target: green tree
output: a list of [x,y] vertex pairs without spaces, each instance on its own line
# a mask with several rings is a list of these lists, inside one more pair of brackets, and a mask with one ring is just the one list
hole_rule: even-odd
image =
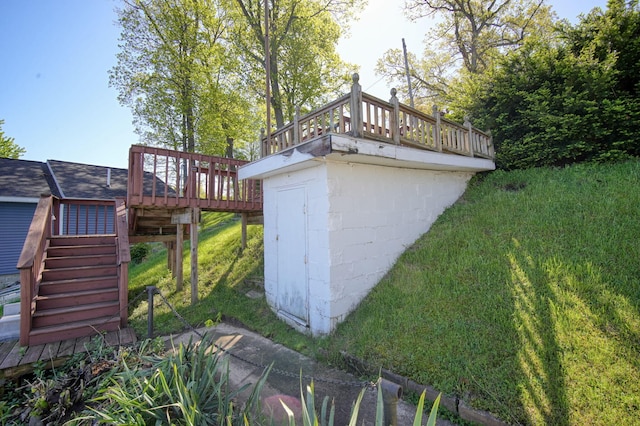
[[[336,48],[341,32],[362,0],[269,0],[269,56],[271,104],[277,127],[283,127],[286,121],[292,120],[296,106],[305,111],[323,103],[337,93],[345,91],[349,81],[350,67],[339,58]],[[257,98],[265,100],[265,47],[264,0],[227,0],[227,5],[232,14],[232,24],[230,30],[239,56],[245,65],[245,77],[247,85]]]
[[566,23],[553,41],[531,37],[524,47],[501,60],[492,72],[484,76],[476,86],[475,97],[467,97],[460,103],[460,109],[471,113],[481,127],[492,129],[496,151],[496,165],[504,169],[523,168],[541,166],[561,166],[575,162],[616,160],[640,155],[637,135],[640,130],[640,100],[636,93],[638,76],[630,72],[637,64],[628,59],[634,52],[620,52],[619,47],[635,45],[637,36],[632,21],[638,19],[637,7],[625,7],[622,1],[610,1],[606,12],[596,9],[586,16],[574,27]]
[[226,28],[227,16],[217,0],[125,0],[122,8],[118,10],[118,22],[121,27],[121,51],[117,54],[118,64],[110,71],[110,84],[119,90],[119,102],[132,108],[136,130],[143,142],[193,152],[224,153],[229,139],[241,137],[246,130],[245,124],[252,109],[241,95],[240,80],[234,75],[237,65],[227,51],[223,36]]
[[582,18],[580,24],[575,26],[566,25],[563,29],[563,35],[575,55],[585,54],[591,56],[600,61],[606,61],[611,55],[615,55],[615,61],[614,66],[618,73],[617,77],[616,90],[637,97],[640,93],[640,7],[637,0],[609,0],[606,11],[596,8]]
[[[506,53],[520,47],[528,35],[535,33],[542,34],[549,33],[553,20],[553,14],[543,0],[411,0],[406,3],[405,12],[410,19],[418,19],[424,17],[436,17],[440,19],[432,31],[427,32],[422,59],[414,55],[409,56],[411,74],[416,82],[416,97],[430,100],[445,101],[451,88],[461,84],[458,79],[460,75],[473,77],[488,70],[496,60]],[[399,50],[385,52],[377,65],[377,73],[386,76],[389,83],[396,84],[404,95],[406,78],[403,60]]]
[[0,157],[6,158],[17,159],[23,155],[27,151],[15,143],[15,138],[6,136],[2,128],[4,124],[4,120],[0,118]]

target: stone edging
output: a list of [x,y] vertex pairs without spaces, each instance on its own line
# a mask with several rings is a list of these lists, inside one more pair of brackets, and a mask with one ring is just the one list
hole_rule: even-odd
[[[428,385],[422,385],[407,378],[385,369],[378,370],[373,368],[364,361],[344,352],[341,352],[342,357],[349,369],[356,374],[379,374],[384,378],[401,386],[405,389],[420,395],[425,390],[425,398],[433,402],[441,392]],[[455,396],[449,396],[442,394],[440,401],[441,405],[464,420],[473,422],[487,426],[508,426],[508,423],[504,422],[488,412],[472,408],[463,400]]]

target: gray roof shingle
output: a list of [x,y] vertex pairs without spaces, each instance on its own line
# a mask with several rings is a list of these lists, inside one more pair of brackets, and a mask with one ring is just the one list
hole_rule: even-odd
[[[108,200],[127,196],[127,185],[128,173],[127,169],[123,169],[76,163],[53,160],[48,160],[47,163],[52,172],[56,182],[62,193],[58,194],[64,198],[97,199]],[[110,185],[107,185],[107,178],[110,173]]]
[[35,198],[39,198],[42,194],[48,195],[52,193],[48,181],[48,177],[45,171],[46,165],[40,162],[16,159],[0,158],[0,197]]

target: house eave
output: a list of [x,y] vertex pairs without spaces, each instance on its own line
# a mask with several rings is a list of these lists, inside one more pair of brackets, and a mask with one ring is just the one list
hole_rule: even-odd
[[0,202],[15,203],[25,203],[36,204],[39,202],[39,198],[35,197],[29,197],[7,196],[0,196]]

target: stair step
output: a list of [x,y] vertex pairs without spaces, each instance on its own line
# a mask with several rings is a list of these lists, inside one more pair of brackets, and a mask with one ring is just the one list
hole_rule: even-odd
[[116,253],[116,247],[115,242],[111,244],[93,245],[69,245],[49,247],[47,250],[47,257],[61,257],[89,255],[110,254]]
[[47,269],[43,270],[42,275],[42,281],[56,281],[76,278],[80,277],[87,278],[105,276],[112,276],[117,275],[117,265],[113,264],[114,265],[107,265],[87,266],[63,268]]
[[50,238],[49,242],[50,246],[57,247],[61,246],[88,245],[93,245],[114,244],[115,234],[105,234],[103,235],[91,235],[69,236],[54,236]]
[[32,328],[37,328],[76,322],[78,321],[91,320],[100,317],[106,317],[113,315],[118,318],[119,305],[118,301],[105,302],[86,304],[76,306],[42,310],[36,311],[32,316]]
[[47,256],[45,260],[45,268],[49,269],[68,268],[72,267],[91,266],[114,265],[117,263],[117,257],[115,253],[103,254],[95,254],[77,255],[67,256],[51,257]]
[[106,276],[81,278],[73,278],[61,280],[56,280],[43,282],[40,284],[38,294],[43,296],[55,294],[66,293],[91,289],[95,289],[118,288],[118,279],[117,275],[104,275]]
[[105,302],[118,301],[119,293],[117,286],[112,288],[84,290],[46,295],[40,295],[36,297],[36,311],[72,307],[89,304]]
[[95,318],[91,320],[77,321],[69,324],[55,325],[34,329],[30,332],[29,337],[30,346],[32,346],[82,337],[95,335],[102,331],[112,331],[120,329],[120,319],[117,317],[105,316]]

